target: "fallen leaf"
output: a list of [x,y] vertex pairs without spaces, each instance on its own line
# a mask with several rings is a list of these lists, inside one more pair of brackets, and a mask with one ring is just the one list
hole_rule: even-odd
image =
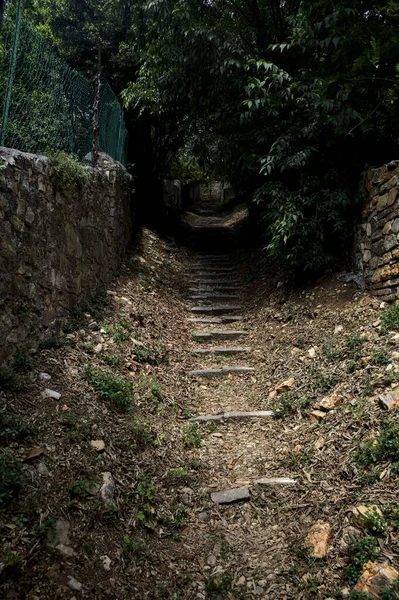
[[26,462],[40,456],[45,453],[45,448],[43,447],[37,447],[30,450],[23,460]]

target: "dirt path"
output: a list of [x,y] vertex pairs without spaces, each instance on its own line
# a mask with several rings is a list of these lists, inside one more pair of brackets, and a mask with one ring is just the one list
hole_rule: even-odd
[[[280,284],[279,276],[258,266],[259,255],[241,255],[233,241],[232,252],[220,249],[224,226],[231,241],[232,220],[215,217],[209,205],[201,218],[210,250],[191,252],[146,230],[112,286],[77,309],[60,338],[51,339],[37,356],[19,355],[12,370],[1,372],[0,457],[0,597],[10,600],[104,600],[211,600],[230,599],[301,600],[341,598],[341,590],[354,587],[368,559],[393,570],[399,568],[399,507],[397,496],[399,453],[399,400],[387,412],[380,399],[397,395],[399,313],[351,286],[328,277],[301,291]],[[318,558],[308,537],[316,525],[324,541]],[[362,519],[353,513],[356,506],[376,507]],[[214,494],[227,491],[234,494],[227,499]],[[384,600],[397,600],[394,592]]]

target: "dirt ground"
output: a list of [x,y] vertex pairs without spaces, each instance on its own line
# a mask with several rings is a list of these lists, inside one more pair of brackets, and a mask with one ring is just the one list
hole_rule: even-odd
[[[394,311],[351,284],[342,283],[334,275],[302,290],[281,285],[276,273],[259,268],[257,256],[235,254],[232,258],[244,291],[243,321],[227,326],[249,332],[239,343],[216,342],[211,345],[246,345],[252,350],[241,357],[222,358],[193,355],[192,350],[201,346],[193,334],[210,326],[190,324],[190,265],[198,259],[193,254],[145,229],[118,277],[109,288],[76,311],[60,336],[32,357],[20,353],[12,372],[2,372],[0,427],[0,597],[15,600],[91,599],[259,599],[282,600],[341,598],[341,590],[353,588],[368,558],[399,568],[398,545],[399,509],[397,494],[399,455],[399,408],[384,409],[378,396],[395,388],[398,380],[399,340],[395,337],[399,322]],[[191,416],[271,409],[275,416],[217,423],[191,424]],[[253,374],[210,379],[189,376],[189,370],[225,365],[245,365],[257,368]],[[307,539],[316,520],[328,525],[325,557],[317,558]],[[213,503],[211,492],[242,487],[250,489],[250,499],[227,505]],[[290,485],[260,485],[255,481],[264,478],[287,477],[296,481]],[[355,515],[353,508],[364,505],[377,507],[364,518]],[[313,415],[318,401],[334,397],[328,407]],[[47,390],[61,394],[59,400],[49,396]]]

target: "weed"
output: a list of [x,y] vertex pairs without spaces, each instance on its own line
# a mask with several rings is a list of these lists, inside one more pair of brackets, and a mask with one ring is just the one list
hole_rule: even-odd
[[387,331],[392,330],[399,330],[399,306],[392,305],[394,306],[387,306],[381,316],[381,326],[382,332],[386,333]]
[[187,507],[183,505],[179,505],[176,509],[174,513],[174,526],[178,529],[179,529],[183,528],[185,519],[186,519],[187,515]]
[[32,433],[32,429],[27,425],[23,423],[14,415],[8,414],[4,411],[0,411],[0,442],[7,444],[17,441],[21,441],[29,437]]
[[138,421],[133,424],[131,431],[132,436],[134,440],[132,446],[133,449],[142,448],[150,444],[154,444],[157,440],[157,436],[153,431],[150,425],[149,425],[143,421]]
[[10,450],[7,449],[0,452],[0,510],[5,508],[17,497],[23,482],[23,473],[20,464],[16,459],[14,455]]
[[104,355],[103,358],[104,362],[110,366],[110,367],[119,368],[122,366],[123,362],[121,358],[117,355]]
[[84,186],[88,184],[92,177],[92,171],[87,167],[81,164],[77,156],[60,151],[48,155],[51,161],[53,168],[53,178],[56,184],[62,188],[72,186]]
[[369,561],[375,560],[378,557],[379,549],[376,539],[371,536],[366,536],[357,540],[352,534],[350,537],[349,562],[344,571],[344,576],[349,585],[355,585],[357,582],[361,573],[363,566]]
[[380,349],[377,349],[373,351],[373,352],[371,360],[371,364],[377,366],[382,366],[387,365],[390,361],[390,359],[388,355],[385,351]]
[[213,433],[217,431],[217,424],[214,422],[208,422],[207,425],[207,430],[211,433]]
[[320,393],[326,393],[331,389],[336,386],[339,381],[338,377],[334,374],[324,375],[321,371],[316,368],[312,369],[312,387],[315,392]]
[[146,554],[146,544],[141,540],[133,540],[128,536],[124,536],[122,546],[122,555],[125,557],[135,557],[142,556]]
[[358,332],[354,332],[356,333],[351,334],[346,337],[346,345],[349,350],[354,350],[358,348],[364,343],[367,341],[367,338],[363,336]]
[[349,360],[346,365],[346,372],[349,374],[351,374],[355,372],[357,364],[356,361],[352,360]]
[[275,417],[283,419],[289,415],[299,410],[304,410],[309,407],[311,401],[308,396],[301,396],[296,392],[287,392],[279,395],[274,402],[273,409]]
[[376,506],[370,506],[369,508],[363,517],[363,521],[368,530],[375,536],[382,536],[386,534],[387,524],[382,514],[378,510]]
[[337,343],[335,339],[327,338],[323,341],[322,347],[322,351],[325,357],[330,360],[334,361],[341,357],[341,353],[340,349],[336,346]]
[[80,500],[85,499],[93,495],[93,491],[97,483],[96,479],[84,478],[86,479],[79,479],[75,480],[71,486],[70,485],[69,491],[71,498]]
[[128,412],[132,408],[131,403],[133,392],[132,385],[121,377],[117,376],[110,372],[87,365],[84,370],[84,376],[87,381],[99,394],[101,398],[110,402],[115,408],[121,412]]
[[152,376],[153,377],[143,377],[141,381],[138,386],[139,389],[144,390],[145,399],[153,401],[158,401],[162,400],[162,396],[161,387],[159,381],[156,377]]
[[154,365],[158,364],[158,360],[155,355],[153,351],[147,347],[143,346],[137,346],[134,351],[134,356],[136,361],[140,363],[150,364]]
[[186,447],[201,447],[201,439],[200,435],[199,426],[197,423],[192,423],[183,429],[183,433],[184,443]]
[[21,390],[27,385],[28,381],[27,377],[17,373],[13,370],[5,367],[0,369],[0,389],[12,392],[16,392]]
[[181,479],[185,478],[189,476],[189,472],[184,468],[177,468],[175,469],[171,469],[169,472],[169,474],[173,477],[177,479]]
[[357,420],[363,420],[367,417],[369,410],[368,403],[368,399],[365,397],[361,397],[360,399],[356,399],[353,404],[350,404],[349,406],[353,414],[353,417]]
[[219,596],[223,597],[227,596],[230,590],[233,579],[232,575],[225,573],[227,574],[216,576],[212,576],[208,578],[205,585],[205,589],[206,593],[210,595],[211,598]]
[[369,466],[377,463],[381,460],[387,461],[388,460],[394,465],[395,470],[399,470],[399,425],[388,425],[381,432],[378,438],[368,441],[363,447],[359,448],[355,457],[355,462],[360,466]]
[[57,349],[61,347],[63,343],[61,339],[61,338],[54,336],[43,341],[39,344],[39,348],[40,350],[44,350]]
[[350,590],[349,594],[345,594],[345,596],[342,596],[342,594],[337,597],[341,598],[345,597],[345,600],[374,600],[373,596],[371,596],[368,594],[360,591],[354,590]]
[[92,343],[88,342],[86,343],[82,343],[80,346],[82,350],[89,354],[94,354],[94,346]]
[[21,348],[17,350],[14,356],[14,368],[19,372],[28,373],[32,368],[32,359],[25,348]]
[[53,515],[49,515],[43,522],[38,525],[37,530],[38,535],[41,540],[50,539],[54,540],[56,535],[56,519]]
[[142,282],[143,287],[147,290],[151,288],[153,284],[152,280],[149,277],[142,273],[140,273],[140,277]]
[[194,470],[198,470],[201,469],[201,465],[200,461],[195,460],[191,460],[189,464],[190,468]]
[[76,330],[78,326],[78,321],[75,319],[71,319],[70,317],[62,326],[62,331],[64,334],[68,334],[72,333]]
[[127,321],[122,319],[122,320],[119,321],[119,326],[126,330],[130,332],[134,330],[133,329],[132,325]]
[[195,333],[193,333],[192,336],[193,341],[195,341],[197,343],[202,343],[207,340],[203,337]]

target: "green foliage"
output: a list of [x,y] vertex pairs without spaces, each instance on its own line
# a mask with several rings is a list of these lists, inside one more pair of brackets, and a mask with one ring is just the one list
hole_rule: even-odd
[[152,427],[142,420],[134,422],[131,429],[131,433],[133,441],[132,447],[135,449],[141,449],[145,447],[150,444],[156,446],[160,445],[156,434],[153,430]]
[[20,420],[17,416],[10,414],[5,411],[0,411],[0,442],[8,445],[12,442],[19,442],[30,437],[32,434],[32,429]]
[[371,360],[371,364],[377,366],[382,366],[387,365],[390,361],[389,355],[388,355],[386,351],[379,349],[375,349],[377,350],[373,350],[373,352]]
[[355,459],[358,465],[364,467],[374,465],[382,461],[387,461],[392,462],[395,470],[399,470],[399,425],[386,424],[380,433],[380,436],[367,442],[363,447],[359,448],[356,454]]
[[222,597],[222,598],[226,597],[231,589],[233,578],[229,573],[225,573],[217,576],[212,576],[208,578],[205,584],[205,590],[207,594],[209,594],[210,598]]
[[379,549],[376,539],[371,536],[366,536],[357,540],[355,537],[351,535],[351,541],[348,554],[349,554],[349,562],[344,571],[344,576],[349,585],[354,585],[357,583],[363,567],[368,561],[373,561],[378,557]]
[[93,490],[97,482],[95,478],[84,478],[82,479],[78,479],[73,482],[69,489],[69,492],[72,499],[83,500],[93,495]]
[[188,477],[189,475],[189,473],[187,469],[183,468],[178,468],[174,469],[170,469],[169,473],[173,478],[179,479],[183,479]]
[[132,406],[133,391],[131,383],[128,382],[124,379],[108,371],[88,365],[84,370],[84,376],[87,382],[94,387],[102,399],[107,401],[120,412],[127,412],[131,410]]
[[146,555],[146,544],[141,540],[133,540],[128,536],[124,536],[122,546],[122,555],[126,558],[138,557]]
[[6,391],[15,392],[19,391],[25,387],[28,382],[27,377],[20,374],[16,372],[12,368],[2,367],[0,369],[0,390],[2,389]]
[[307,396],[303,396],[296,392],[284,392],[276,397],[272,407],[273,412],[275,417],[278,418],[284,419],[289,416],[289,415],[298,411],[306,410],[309,406],[312,400]]
[[198,423],[192,423],[183,429],[183,435],[184,443],[186,447],[201,447],[201,439],[199,427]]
[[399,330],[399,306],[396,305],[386,306],[381,316],[381,327],[383,332],[386,332],[390,330]]
[[104,354],[103,357],[102,357],[104,361],[108,366],[116,368],[120,368],[123,364],[123,360],[117,355],[113,354]]
[[367,339],[361,336],[362,335],[358,332],[354,332],[356,333],[351,334],[346,337],[346,345],[349,350],[354,350],[360,347],[361,347],[361,345],[367,341]]
[[19,493],[23,480],[23,475],[20,463],[17,460],[14,455],[10,450],[0,450],[0,511],[4,509],[15,500]]
[[49,155],[54,171],[53,172],[53,180],[61,189],[66,189],[72,186],[76,186],[83,187],[89,184],[93,177],[93,171],[80,163],[78,157],[61,151],[56,153]]

